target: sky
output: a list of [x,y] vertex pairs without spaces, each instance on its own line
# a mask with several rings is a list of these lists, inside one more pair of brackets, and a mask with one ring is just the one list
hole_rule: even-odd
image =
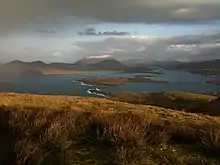
[[119,60],[142,59],[147,61],[162,60],[176,60],[187,61],[210,60],[220,58],[220,18],[220,0],[118,0],[38,0],[0,0],[0,62],[6,62],[14,60],[31,61],[41,60],[47,62],[74,62],[84,57],[102,55],[111,55]]

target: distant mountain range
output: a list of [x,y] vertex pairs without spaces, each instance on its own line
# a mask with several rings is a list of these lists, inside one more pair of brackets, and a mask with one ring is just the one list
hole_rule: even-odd
[[[175,61],[163,63],[156,64],[156,66],[158,66],[164,69],[169,69],[174,70],[172,69],[179,70],[184,70],[195,74],[210,75],[220,75],[220,59],[215,59],[217,60],[206,61],[188,62],[183,62]],[[209,82],[210,83],[214,83],[219,84],[219,80],[217,79],[215,79]]]
[[41,61],[28,62],[18,61],[18,60],[7,63],[1,66],[0,67],[0,76],[5,75],[3,76],[12,75],[38,75],[43,74],[43,71],[47,69],[72,70],[126,70],[127,66],[108,55],[104,55],[102,56],[93,56],[85,58],[82,59],[74,63],[45,63]]
[[153,70],[148,68],[152,68],[175,69],[187,70],[191,72],[200,73],[204,74],[204,70],[213,71],[220,73],[220,59],[209,61],[191,62],[169,61],[162,61],[146,62],[146,60],[142,62],[142,64],[140,60],[133,60],[134,62],[132,65],[132,60],[129,61],[129,64],[125,62],[121,62],[115,59],[109,55],[104,55],[100,56],[92,56],[84,58],[74,63],[47,63],[40,61],[28,62],[18,61],[18,60],[7,63],[0,66],[0,76],[31,75],[39,75],[44,74],[44,70],[54,70],[71,71],[75,70],[86,71],[115,70],[118,70],[126,72],[133,72],[137,73],[146,72],[152,71]]
[[[141,59],[137,60],[133,59],[135,60],[133,60],[125,61],[125,65],[126,64],[129,66],[150,67],[159,67],[165,69],[178,69],[195,70],[203,70],[207,69],[211,70],[216,69],[220,69],[220,59],[211,60],[201,61],[185,62],[179,61],[173,60],[175,61],[147,61],[146,59],[140,60]],[[133,61],[133,63],[131,62]]]
[[32,62],[24,62],[16,60],[5,64],[1,66],[0,67],[0,75],[3,76],[12,76],[19,75],[17,76],[28,75],[38,75],[42,74],[40,68],[42,68],[46,66],[46,64],[40,61]]

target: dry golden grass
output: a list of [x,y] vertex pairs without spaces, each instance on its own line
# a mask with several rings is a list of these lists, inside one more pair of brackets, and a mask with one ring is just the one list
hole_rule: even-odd
[[126,165],[167,164],[171,165],[182,164],[214,164],[218,165],[220,161],[218,156],[220,143],[219,138],[220,122],[220,118],[203,115],[192,114],[168,109],[151,106],[135,105],[102,99],[59,96],[49,96],[6,93],[0,94],[0,144],[1,148],[0,153],[0,164],[13,164],[24,165],[28,164],[51,165],[76,165]]

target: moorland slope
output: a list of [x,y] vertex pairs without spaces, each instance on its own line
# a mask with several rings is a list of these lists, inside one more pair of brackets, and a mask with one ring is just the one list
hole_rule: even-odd
[[0,153],[0,164],[14,164],[24,165],[28,164],[49,165],[70,165],[74,164],[81,165],[126,165],[167,164],[171,165],[182,164],[199,164],[220,164],[219,156],[220,148],[220,118],[206,115],[188,113],[154,106],[144,105],[138,105],[103,99],[88,98],[64,96],[50,96],[8,93],[0,93],[0,144],[1,148]]

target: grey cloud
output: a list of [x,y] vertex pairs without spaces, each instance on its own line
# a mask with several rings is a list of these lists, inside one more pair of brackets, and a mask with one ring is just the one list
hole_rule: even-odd
[[66,38],[54,37],[48,38],[44,38],[40,37],[38,38],[20,37],[16,38],[12,37],[14,38],[0,38],[0,61],[2,62],[6,62],[14,60],[33,61],[42,60],[48,62],[73,62],[77,57],[77,55],[83,55],[77,52],[80,52],[80,48],[71,45],[72,40],[70,38],[69,42]]
[[216,33],[218,34],[202,35],[192,35],[178,36],[171,38],[167,41],[170,45],[190,45],[195,44],[212,43],[217,43],[220,38],[220,33]]
[[220,34],[212,35],[199,35],[183,36],[168,38],[162,38],[146,36],[128,36],[112,37],[102,40],[77,42],[70,39],[68,41],[66,38],[54,37],[47,39],[42,40],[42,38],[15,38],[7,39],[0,38],[0,61],[21,60],[43,60],[47,62],[61,61],[62,62],[73,62],[84,57],[94,55],[98,55],[109,54],[115,57],[120,60],[133,59],[140,58],[147,61],[162,60],[203,60],[220,58],[220,42],[216,42],[220,39]]
[[38,28],[40,29],[35,29],[35,32],[43,33],[46,34],[44,33],[49,34],[57,34],[57,31],[55,29],[51,28],[47,29],[48,28]]
[[192,1],[186,0],[187,1],[179,0],[132,0],[85,0],[1,0],[0,3],[0,27],[1,31],[7,31],[11,29],[17,28],[21,28],[27,24],[34,23],[36,26],[48,21],[60,24],[59,23],[60,20],[65,19],[64,16],[69,16],[78,17],[82,19],[88,19],[95,20],[103,22],[143,22],[148,23],[161,22],[200,21],[207,21],[220,19],[220,1],[218,0],[201,1],[191,0]]
[[169,38],[155,38],[143,37],[129,38],[131,37],[123,38],[110,38],[100,42],[80,42],[76,44],[84,49],[83,55],[87,56],[95,54],[97,55],[104,54],[110,54],[114,56],[119,59],[138,58],[146,59],[147,61],[160,60],[186,60],[184,61],[191,60],[204,60],[220,58],[220,53],[219,55],[220,47],[220,43],[216,42],[216,39],[220,39],[219,33],[215,35],[204,35],[206,36],[197,35],[185,36]]
[[129,33],[127,32],[111,31],[98,32],[97,33],[95,28],[87,28],[83,31],[78,33],[80,35],[96,36],[122,36],[129,35]]
[[205,60],[220,59],[220,53],[219,55],[220,47],[220,42],[217,41],[220,39],[220,33],[216,33],[218,34],[204,35],[192,35],[188,36],[174,37],[168,40],[167,43],[169,45],[166,51],[166,55],[170,56],[170,59],[179,59],[189,61]]
[[118,59],[141,58],[147,58],[150,60],[161,58],[161,54],[163,56],[162,52],[164,53],[167,47],[167,45],[164,41],[163,39],[150,38],[138,37],[136,38],[127,37],[123,38],[109,38],[103,41],[99,42],[80,42],[76,43],[76,45],[81,47],[85,49],[84,50],[83,54],[86,56],[94,55],[94,54],[98,55],[105,54],[109,54],[117,58]]

